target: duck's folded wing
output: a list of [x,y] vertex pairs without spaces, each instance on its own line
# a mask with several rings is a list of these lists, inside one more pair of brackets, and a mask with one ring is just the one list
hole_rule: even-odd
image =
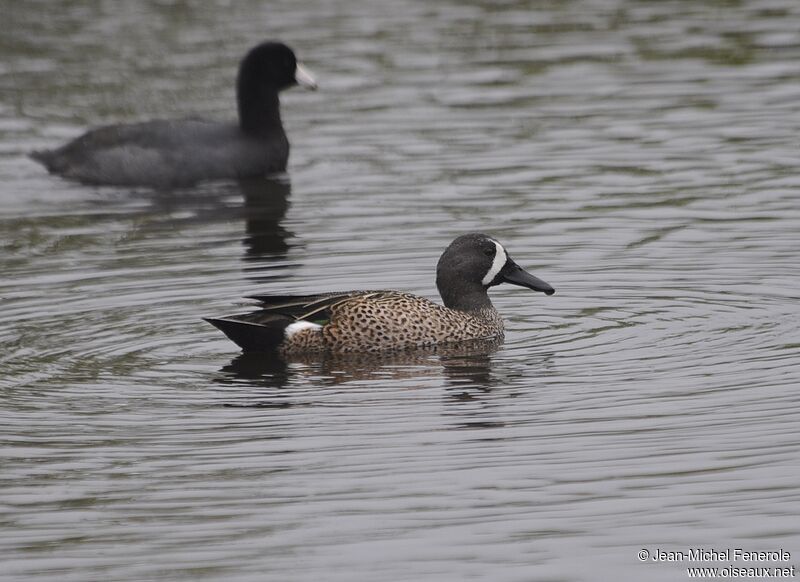
[[380,295],[384,292],[366,291],[349,291],[311,295],[272,295],[260,294],[247,297],[261,302],[258,309],[249,313],[236,314],[217,318],[203,318],[208,322],[218,328],[230,339],[245,351],[268,351],[277,349],[285,338],[287,326],[302,320],[314,324],[324,326],[330,321],[332,308],[354,298],[368,298]]
[[277,295],[263,294],[253,295],[246,297],[261,302],[260,307],[262,311],[290,317],[296,320],[313,320],[320,319],[325,320],[329,319],[330,310],[333,306],[351,298],[375,293],[371,291],[347,291],[309,295]]

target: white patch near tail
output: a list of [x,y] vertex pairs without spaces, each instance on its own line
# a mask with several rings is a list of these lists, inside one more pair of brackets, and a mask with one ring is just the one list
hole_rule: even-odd
[[496,247],[496,253],[491,266],[482,280],[482,285],[489,285],[504,266],[507,260],[507,255],[505,250],[501,244],[496,241],[492,240]]
[[300,320],[289,325],[285,328],[284,333],[287,339],[302,331],[309,329],[320,329],[323,327],[321,325],[311,322],[303,320]]

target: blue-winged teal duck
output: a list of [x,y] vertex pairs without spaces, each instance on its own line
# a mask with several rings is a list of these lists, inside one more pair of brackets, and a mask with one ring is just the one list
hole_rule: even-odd
[[261,302],[261,309],[254,312],[207,320],[222,331],[245,351],[261,351],[276,350],[285,355],[315,352],[372,352],[407,349],[439,344],[502,337],[504,328],[502,320],[486,293],[490,287],[504,283],[510,283],[552,295],[555,291],[550,285],[527,272],[514,262],[500,243],[490,236],[474,233],[460,236],[450,244],[438,261],[436,282],[444,307],[422,297],[397,291],[357,291],[298,296],[281,296],[259,295],[249,297]]
[[44,165],[52,173],[90,184],[133,185],[163,187],[188,185],[205,180],[247,178],[285,170],[289,152],[289,143],[282,125],[279,107],[279,92],[296,84],[315,90],[316,82],[298,62],[292,50],[282,43],[266,42],[251,49],[240,64],[237,82],[238,121],[220,122],[195,118],[153,121],[99,127],[56,149],[31,152],[31,157]]

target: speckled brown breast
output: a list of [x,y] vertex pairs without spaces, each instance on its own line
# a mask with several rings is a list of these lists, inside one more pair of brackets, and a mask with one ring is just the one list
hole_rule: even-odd
[[346,298],[330,307],[331,320],[321,328],[304,330],[295,334],[283,342],[279,350],[285,354],[315,351],[326,351],[338,353],[402,350],[448,342],[458,342],[503,336],[503,325],[502,320],[494,307],[473,312],[458,311],[441,306],[425,298],[405,293],[387,291],[383,292],[372,292]]

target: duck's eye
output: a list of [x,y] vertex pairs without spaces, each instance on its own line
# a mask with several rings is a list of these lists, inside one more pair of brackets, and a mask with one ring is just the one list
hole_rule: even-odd
[[493,257],[496,253],[496,249],[494,248],[488,248],[488,247],[483,250],[484,254],[488,257]]

